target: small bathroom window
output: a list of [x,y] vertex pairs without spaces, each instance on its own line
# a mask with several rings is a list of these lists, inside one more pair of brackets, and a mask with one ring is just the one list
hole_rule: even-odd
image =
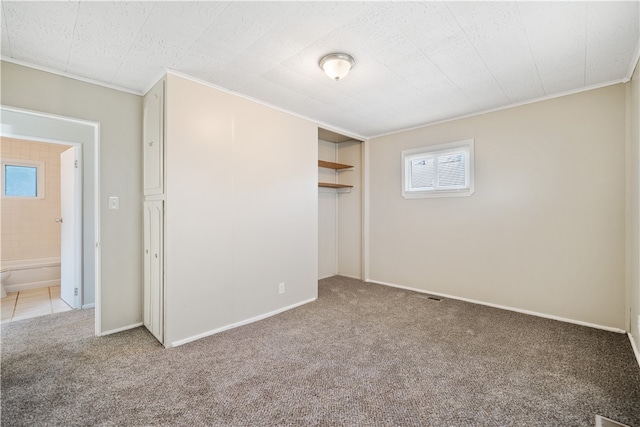
[[4,159],[2,162],[2,197],[33,199],[44,199],[44,163],[37,161]]

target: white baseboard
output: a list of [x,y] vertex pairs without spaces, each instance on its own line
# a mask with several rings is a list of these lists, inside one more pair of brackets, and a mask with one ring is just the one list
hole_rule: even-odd
[[49,258],[44,258],[28,259],[18,260],[2,261],[2,269],[6,268],[12,271],[26,270],[39,268],[56,267],[60,267],[61,263],[60,257],[53,257]]
[[582,321],[560,317],[543,313],[506,306],[480,301],[456,296],[409,287],[386,282],[372,280],[368,280],[368,282],[412,291],[420,293],[428,294],[445,298],[463,301],[491,307],[520,313],[555,320],[608,331],[619,333],[627,333],[624,330],[617,328],[600,325]]
[[89,303],[91,304],[86,304],[81,307],[83,309],[90,309],[95,308],[95,303]]
[[104,336],[124,331],[136,328],[144,325],[141,321],[140,323],[137,323],[125,326],[111,330],[102,332],[99,336]]
[[5,285],[6,292],[14,292],[25,291],[35,289],[45,288],[55,286],[60,286],[60,280],[59,279],[55,280],[50,280],[35,282],[25,283],[10,285]]
[[225,326],[193,336],[172,342],[168,347],[176,347],[194,341],[231,329],[249,324],[281,313],[314,301],[318,298],[313,298],[279,309],[248,319]]
[[321,277],[317,280],[321,280],[329,278],[338,276],[342,277],[349,278],[357,280],[363,280],[359,277],[342,274],[336,273],[337,274],[333,274],[322,277]]
[[635,341],[631,333],[629,333],[627,334],[629,338],[637,361],[639,366],[640,366],[640,349],[636,346]]

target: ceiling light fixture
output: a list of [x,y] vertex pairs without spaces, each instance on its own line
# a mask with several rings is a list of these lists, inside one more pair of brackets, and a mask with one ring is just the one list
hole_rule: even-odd
[[344,53],[332,53],[321,58],[319,65],[329,77],[337,81],[345,77],[349,72],[355,63],[353,57]]

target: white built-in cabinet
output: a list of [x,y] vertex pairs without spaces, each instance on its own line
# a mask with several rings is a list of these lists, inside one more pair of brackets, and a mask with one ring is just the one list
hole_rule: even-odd
[[144,96],[143,124],[144,176],[143,174],[144,190],[144,196],[163,194],[164,190],[164,81],[160,81]]
[[164,113],[164,80],[160,80],[144,97],[143,104],[143,122],[144,200],[143,204],[144,246],[144,326],[164,345],[164,244],[163,240],[164,230]]
[[163,224],[164,220],[163,209],[164,200],[145,201],[143,206],[144,218],[144,325],[162,344],[164,341],[163,333],[164,315],[163,258]]

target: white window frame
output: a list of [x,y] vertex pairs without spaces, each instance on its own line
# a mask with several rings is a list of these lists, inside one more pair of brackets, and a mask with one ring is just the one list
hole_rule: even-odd
[[[423,147],[415,149],[405,150],[401,152],[402,162],[402,195],[405,199],[420,198],[449,197],[467,197],[472,195],[475,191],[474,184],[474,139],[469,139],[460,141]],[[436,157],[454,153],[462,153],[466,156],[465,169],[465,182],[464,186],[457,188],[438,188],[437,184],[432,188],[414,188],[411,181],[411,163],[413,160],[427,157]]]
[[[41,161],[22,159],[19,160],[15,159],[2,159],[1,164],[1,180],[0,184],[2,188],[1,193],[2,198],[26,200],[37,200],[45,198],[45,181],[44,177],[45,171],[45,163]],[[9,196],[5,195],[5,165],[16,166],[34,167],[37,169],[36,176],[36,197],[26,196]]]

